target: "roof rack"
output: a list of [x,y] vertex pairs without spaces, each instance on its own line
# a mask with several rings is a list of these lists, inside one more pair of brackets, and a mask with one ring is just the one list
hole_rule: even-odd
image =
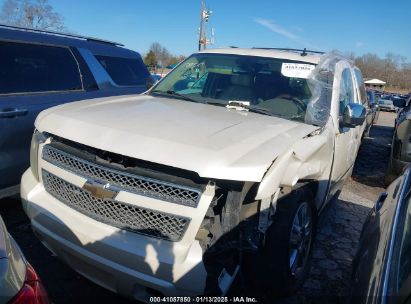
[[79,39],[96,42],[109,44],[117,46],[124,46],[123,44],[107,40],[91,37],[73,34],[69,33],[65,33],[54,31],[38,29],[27,28],[23,27],[15,26],[10,25],[0,24],[0,28],[12,29],[15,30],[31,32],[50,34],[62,37],[67,37]]
[[253,47],[253,49],[261,49],[272,50],[289,51],[301,53],[301,56],[305,56],[309,54],[307,53],[318,54],[324,54],[325,52],[316,51],[310,50],[305,49],[307,48],[302,49],[286,48],[278,48],[260,47]]

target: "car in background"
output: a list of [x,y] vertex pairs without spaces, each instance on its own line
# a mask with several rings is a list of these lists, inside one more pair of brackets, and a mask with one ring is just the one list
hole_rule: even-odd
[[389,99],[386,97],[384,98],[379,99],[378,104],[380,110],[385,111],[391,111],[395,112],[397,111],[397,107],[394,106],[393,101],[394,100]]
[[385,180],[386,184],[388,184],[394,180],[408,163],[411,162],[411,98],[407,102],[403,99],[394,99],[393,104],[399,109],[395,123],[393,138],[392,140],[390,157],[386,173]]
[[367,97],[368,103],[366,120],[367,124],[364,134],[365,136],[369,136],[370,130],[373,124],[375,124],[378,119],[379,113],[379,107],[377,99],[375,92],[371,90],[367,90]]
[[409,303],[411,296],[411,170],[409,166],[405,172],[390,185],[379,197],[374,207],[369,214],[363,228],[360,239],[359,248],[353,263],[352,284],[350,303],[366,303],[371,304],[394,303]]
[[0,299],[1,303],[16,304],[30,303],[37,304],[47,304],[51,302],[45,289],[39,277],[31,265],[26,260],[16,242],[9,234],[1,217],[0,218]]
[[1,132],[0,149],[0,198],[18,193],[21,175],[29,166],[29,150],[34,121],[40,111],[50,107],[79,100],[118,95],[138,94],[146,90],[146,83],[149,73],[138,53],[124,48],[118,43],[88,37],[8,26],[0,25],[0,128]]
[[374,92],[377,104],[378,104],[378,100],[382,98],[381,96],[382,96],[381,92],[377,91],[372,91]]
[[395,105],[398,109],[402,108],[398,106],[398,104],[403,105],[403,108],[407,102],[408,98],[396,97],[392,97],[391,100],[393,101],[394,107]]
[[378,97],[375,91],[369,90],[367,92],[368,101],[370,110],[371,110],[372,116],[371,114],[372,120],[372,124],[374,124],[378,121],[379,112]]

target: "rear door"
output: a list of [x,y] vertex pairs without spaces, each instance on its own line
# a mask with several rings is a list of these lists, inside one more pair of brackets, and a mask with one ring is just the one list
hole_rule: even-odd
[[29,148],[35,119],[39,112],[54,105],[85,97],[78,64],[70,49],[65,47],[15,42],[3,41],[0,44],[0,133],[0,197],[2,190],[19,184],[20,178],[25,169],[29,167]]

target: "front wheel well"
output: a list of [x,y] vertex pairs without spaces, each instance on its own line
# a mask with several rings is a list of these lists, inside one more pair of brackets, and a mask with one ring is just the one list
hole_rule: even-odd
[[286,202],[286,197],[295,191],[302,188],[306,188],[310,190],[311,193],[313,198],[315,199],[319,190],[319,181],[315,180],[300,180],[292,187],[281,187],[280,189],[280,193],[278,199],[278,203],[285,202]]
[[298,185],[300,183],[301,185],[306,187],[309,188],[313,196],[313,198],[315,198],[317,194],[319,186],[319,182],[315,180],[306,181],[302,180],[303,181],[299,181]]

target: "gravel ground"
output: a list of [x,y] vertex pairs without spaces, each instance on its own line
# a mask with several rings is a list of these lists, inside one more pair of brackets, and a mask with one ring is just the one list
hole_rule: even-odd
[[[382,112],[379,117],[377,124],[371,130],[370,137],[363,140],[352,175],[344,187],[338,199],[330,203],[321,220],[316,240],[314,244],[312,260],[309,276],[302,289],[297,295],[284,300],[287,303],[343,303],[347,294],[350,282],[351,264],[356,250],[361,229],[366,216],[380,192],[384,189],[383,178],[388,159],[395,114]],[[0,213],[4,220],[11,235],[15,238],[29,261],[40,275],[54,303],[71,303],[76,302],[99,303],[103,302],[128,303],[128,301],[96,285],[74,272],[46,249],[32,233],[29,222],[22,209],[18,199],[2,199],[0,203]]]

